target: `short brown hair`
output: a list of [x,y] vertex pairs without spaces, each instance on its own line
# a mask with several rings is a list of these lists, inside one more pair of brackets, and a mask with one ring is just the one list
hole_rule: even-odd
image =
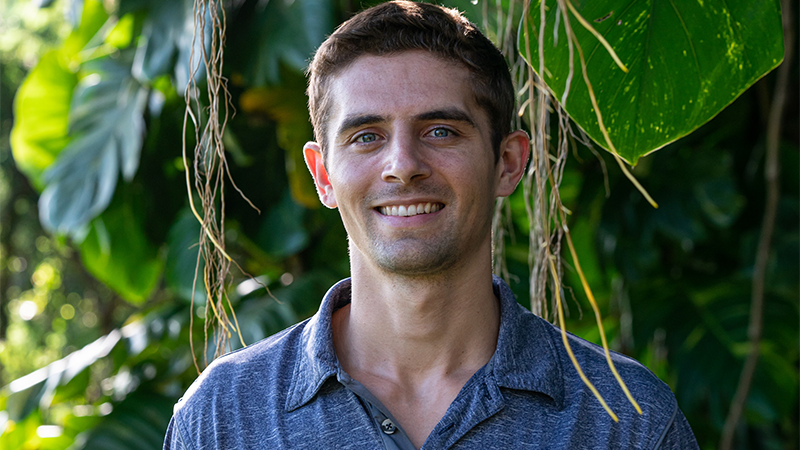
[[331,106],[328,92],[331,78],[364,54],[379,56],[414,50],[426,50],[444,59],[462,64],[471,72],[476,103],[487,112],[492,130],[491,138],[496,160],[499,156],[499,146],[503,138],[511,132],[511,122],[514,109],[514,92],[507,63],[499,50],[470,22],[456,10],[430,4],[405,1],[392,1],[365,10],[343,23],[318,49],[308,69],[309,81],[308,91],[310,116],[318,144],[324,149]]

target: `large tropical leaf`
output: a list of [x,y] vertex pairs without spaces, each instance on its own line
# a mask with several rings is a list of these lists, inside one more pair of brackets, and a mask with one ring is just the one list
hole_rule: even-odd
[[[82,398],[89,383],[89,374],[92,366],[103,360],[114,359],[112,373],[117,373],[121,367],[135,364],[139,355],[173,347],[181,342],[181,329],[184,325],[174,317],[182,319],[187,311],[184,306],[177,309],[164,309],[156,311],[141,319],[132,321],[120,329],[115,329],[91,343],[44,367],[15,380],[0,390],[0,406],[8,419],[19,423],[35,411],[48,409],[51,405]],[[120,383],[114,388],[120,398],[136,389],[138,384]],[[164,376],[175,376],[174,371],[164,371]],[[185,370],[188,366],[182,364],[180,371]]]
[[109,208],[91,222],[88,233],[79,246],[82,261],[87,270],[95,277],[113,289],[124,299],[135,304],[140,304],[147,300],[156,287],[164,266],[163,260],[159,257],[157,249],[153,246],[144,234],[142,222],[142,213],[134,209],[131,201],[115,201]]
[[258,242],[267,253],[276,258],[284,258],[297,253],[305,248],[309,242],[309,236],[304,224],[304,208],[296,203],[289,194],[284,196],[280,203],[274,206],[268,211],[259,231]]
[[[251,85],[262,86],[269,84],[277,84],[281,79],[280,68],[282,64],[302,72],[317,46],[333,31],[334,21],[334,2],[327,0],[271,0],[267,2],[251,2],[255,4],[254,16],[247,29],[240,37],[241,41],[233,41],[228,48],[238,56],[245,69],[245,77]],[[256,53],[248,50],[254,46],[260,50]]]
[[[207,46],[210,42],[211,22],[208,14],[206,14],[206,31],[203,39],[195,36],[194,23],[193,0],[180,0],[162,1],[149,1],[150,10],[144,23],[132,69],[133,76],[142,81],[151,81],[161,75],[174,73],[175,87],[178,92],[184,92],[191,76],[190,72],[196,71],[195,75],[198,79],[205,76],[205,72],[200,63],[202,59],[203,43]],[[128,5],[125,9],[144,6],[142,1],[137,5]]]
[[130,396],[116,405],[112,413],[106,417],[95,427],[78,436],[74,449],[139,450],[157,449],[161,447],[176,399],[156,393],[141,390],[134,396]]
[[200,258],[200,266],[198,267],[198,257],[200,249],[198,244],[201,230],[200,224],[189,208],[185,208],[179,215],[177,219],[170,229],[167,237],[168,249],[165,265],[165,281],[167,285],[179,298],[190,301],[193,294],[196,304],[205,303],[206,295],[203,279],[204,261]]
[[29,74],[19,89],[15,98],[15,121],[11,136],[11,147],[16,164],[20,171],[25,174],[34,186],[41,189],[43,184],[41,177],[43,171],[53,163],[59,153],[68,144],[68,111],[74,88],[78,81],[76,75],[67,68],[67,60],[60,51],[52,51],[41,58],[38,64]]
[[47,408],[53,399],[58,388],[68,384],[85,371],[98,360],[108,355],[119,342],[122,337],[120,330],[115,330],[105,336],[51,364],[14,381],[0,391],[0,395],[5,401],[8,418],[14,421],[21,421],[38,408]]
[[70,104],[78,78],[70,65],[81,60],[80,53],[109,19],[100,0],[87,0],[81,3],[82,9],[79,22],[62,44],[61,48],[49,52],[42,56],[37,65],[28,75],[15,96],[14,115],[14,125],[11,135],[12,152],[17,166],[38,190],[44,189],[43,173],[54,161],[68,143],[70,139],[68,131]]
[[143,113],[147,98],[147,91],[130,76],[129,68],[110,59],[104,59],[101,64],[98,72],[85,77],[76,88],[71,107],[71,134],[76,136],[60,153],[57,160],[46,172],[44,178],[46,186],[39,201],[40,217],[43,225],[49,230],[76,234],[84,230],[87,223],[107,207],[114,193],[120,170],[128,181],[132,178],[138,166],[144,128]]
[[100,43],[95,37],[103,29],[109,18],[102,0],[72,0],[69,5],[65,5],[65,11],[68,19],[75,27],[64,42],[62,50],[76,61],[82,62],[87,55],[79,54],[87,48],[92,43],[96,45]]
[[[756,81],[779,64],[783,58],[783,38],[779,1],[723,0],[688,1],[626,0],[608,0],[604,1],[572,0],[572,7],[609,43],[629,72],[621,70],[597,38],[580,23],[574,12],[565,12],[585,58],[588,76],[610,138],[619,155],[633,165],[639,158],[693,131],[716,115]],[[543,30],[544,80],[573,119],[600,145],[610,149],[601,131],[583,78],[577,48],[571,57],[562,11],[555,0],[548,0],[545,9],[545,26]],[[519,49],[535,71],[539,69],[540,2],[533,2],[520,34]],[[575,69],[570,77],[570,63]]]
[[[136,320],[51,364],[14,381],[0,390],[0,448],[61,448],[159,448],[175,401],[180,392],[165,386],[186,371],[192,365],[184,347],[186,334],[181,332],[187,309],[179,306],[154,311],[142,319]],[[86,390],[91,386],[89,372],[98,373],[98,367],[103,371],[111,370],[111,377],[107,379],[113,385],[93,404],[85,399]],[[46,424],[63,429],[60,437],[46,440],[37,436],[37,427]],[[76,402],[84,411],[76,416],[76,409],[63,407]],[[57,416],[50,413],[57,405],[61,407]],[[139,436],[139,440],[131,439],[132,435]],[[113,405],[113,412],[109,413],[108,407]]]

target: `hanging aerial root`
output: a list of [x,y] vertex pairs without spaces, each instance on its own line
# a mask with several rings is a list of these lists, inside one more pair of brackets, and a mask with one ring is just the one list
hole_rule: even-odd
[[[205,234],[219,252],[230,262],[234,262],[232,258],[226,253],[223,247],[219,244],[198,212],[193,201],[191,182],[191,172],[188,163],[186,152],[185,133],[184,134],[184,142],[182,155],[182,159],[186,176],[187,193],[189,192],[188,198],[191,211],[200,224]],[[187,124],[185,116],[184,123],[184,130]],[[187,107],[187,115],[192,114]]]
[[577,272],[581,281],[585,293],[594,312],[602,343],[608,365],[614,376],[627,397],[629,401],[640,415],[642,414],[641,408],[632,395],[619,374],[612,360],[605,333],[600,312],[598,306],[580,265],[579,261],[569,230],[565,228],[565,232],[569,249]]
[[585,375],[572,350],[567,337],[563,309],[560,292],[560,282],[555,265],[551,257],[549,262],[555,286],[554,290],[556,298],[557,312],[562,339],[564,345],[569,357],[579,376],[584,383],[590,390],[600,403],[609,415],[615,422],[620,422],[617,416],[607,404],[602,396],[592,383]]
[[[192,356],[192,360],[198,374],[200,376],[201,370],[197,361],[195,348],[194,347],[193,333],[194,323],[194,311],[196,288],[201,255],[198,251],[195,267],[192,287],[189,319],[190,317],[189,328],[189,339],[190,349]],[[185,155],[184,157],[184,163],[185,161]]]
[[[226,280],[231,264],[244,271],[225,249],[225,180],[229,181],[236,191],[252,205],[233,181],[225,156],[223,138],[228,120],[231,96],[227,89],[227,80],[222,74],[226,22],[225,11],[219,0],[193,0],[193,22],[194,30],[190,58],[190,73],[185,93],[186,106],[183,125],[182,152],[190,210],[200,225],[199,248],[192,291],[191,317],[189,334],[195,366],[199,370],[193,344],[193,325],[195,297],[201,261],[205,263],[202,276],[206,297],[204,360],[208,352],[208,331],[215,328],[217,335],[213,341],[216,345],[215,356],[222,354],[229,345],[235,329],[242,346],[246,346],[232,304],[226,292]],[[186,137],[190,118],[194,127],[195,141],[193,164],[190,168]],[[207,105],[201,103],[201,93],[197,81],[197,75],[201,67],[205,70]],[[202,202],[200,209],[195,201],[195,192]]]
[[[243,337],[241,333],[241,328],[239,325],[237,317],[235,311],[233,307],[231,307],[231,313],[234,320],[235,329],[237,333],[241,343],[245,346],[247,346],[245,345]],[[230,300],[228,298],[228,304],[230,304]]]
[[[641,408],[632,395],[613,364],[598,306],[583,273],[566,224],[566,209],[561,202],[558,190],[561,182],[568,145],[565,136],[569,127],[563,123],[559,123],[559,153],[555,156],[548,151],[551,146],[548,121],[549,92],[543,81],[546,71],[544,64],[544,31],[546,13],[544,2],[540,2],[539,45],[539,79],[534,76],[533,61],[526,61],[527,78],[517,90],[518,97],[528,93],[517,111],[518,118],[527,114],[532,134],[532,147],[531,161],[523,182],[526,212],[530,227],[528,262],[531,275],[530,291],[532,311],[542,316],[546,315],[546,285],[553,279],[554,285],[552,292],[555,296],[553,309],[558,321],[564,347],[580,378],[612,419],[617,423],[619,419],[583,371],[569,343],[566,329],[559,271],[561,264],[559,257],[562,235],[566,234],[572,258],[578,270],[581,282],[593,309],[608,365],[619,385],[638,413],[642,414]],[[599,125],[608,148],[616,157],[616,150],[603,122],[603,118],[588,75],[584,55],[570,25],[569,12],[577,18],[587,30],[596,36],[623,71],[627,69],[601,35],[595,31],[566,0],[558,0],[570,47],[570,81],[573,73],[572,59],[574,48],[578,50],[582,72]],[[530,2],[525,2],[521,29],[524,33],[521,42],[526,55],[531,55],[532,38],[528,21]],[[633,183],[654,206],[656,204],[638,183]],[[562,103],[567,101],[568,88],[562,98]]]
[[650,204],[653,208],[658,208],[658,205],[644,188],[625,167],[614,145],[611,140],[607,129],[604,124],[602,115],[592,86],[588,76],[587,67],[582,48],[567,23],[566,27],[570,36],[569,37],[574,43],[578,51],[583,76],[593,108],[595,112],[599,127],[610,152],[613,154],[625,176],[629,179]]
[[[219,322],[223,329],[227,331],[227,323],[222,318],[215,305],[215,302],[210,299],[207,299],[207,303],[210,305],[215,317]],[[208,281],[206,277],[204,277],[205,288],[207,293],[211,291],[212,288],[208,285]]]
[[614,153],[614,156],[624,175],[626,176],[645,198],[650,204],[653,208],[658,208],[658,205],[644,188],[633,175],[625,166],[621,158],[618,154]]
[[569,0],[563,0],[572,14],[576,17],[581,25],[594,35],[607,51],[620,69],[624,72],[628,74],[628,69],[623,62],[622,62],[613,49],[603,36],[587,21],[583,18],[581,14],[577,11]]

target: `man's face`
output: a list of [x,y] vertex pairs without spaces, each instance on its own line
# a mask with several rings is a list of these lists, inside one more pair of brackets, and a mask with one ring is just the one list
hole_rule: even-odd
[[422,51],[411,51],[389,56],[362,56],[334,78],[330,91],[332,107],[326,142],[325,174],[315,173],[322,201],[329,207],[338,207],[350,240],[352,258],[390,272],[408,275],[435,274],[488,249],[490,244],[492,211],[500,174],[491,146],[491,131],[486,113],[475,104],[467,69]]

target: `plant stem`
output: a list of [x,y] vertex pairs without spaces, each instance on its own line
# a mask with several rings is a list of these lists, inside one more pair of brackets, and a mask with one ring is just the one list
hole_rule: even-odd
[[783,111],[785,105],[789,73],[790,72],[793,40],[792,14],[788,0],[782,0],[782,8],[785,51],[783,64],[779,67],[767,124],[765,172],[766,196],[766,204],[753,272],[750,320],[748,328],[749,350],[729,412],[725,422],[719,448],[723,450],[729,450],[732,445],[735,432],[746,402],[752,383],[759,356],[759,349],[763,326],[763,314],[766,271],[775,224],[780,193],[780,178],[779,151]]

